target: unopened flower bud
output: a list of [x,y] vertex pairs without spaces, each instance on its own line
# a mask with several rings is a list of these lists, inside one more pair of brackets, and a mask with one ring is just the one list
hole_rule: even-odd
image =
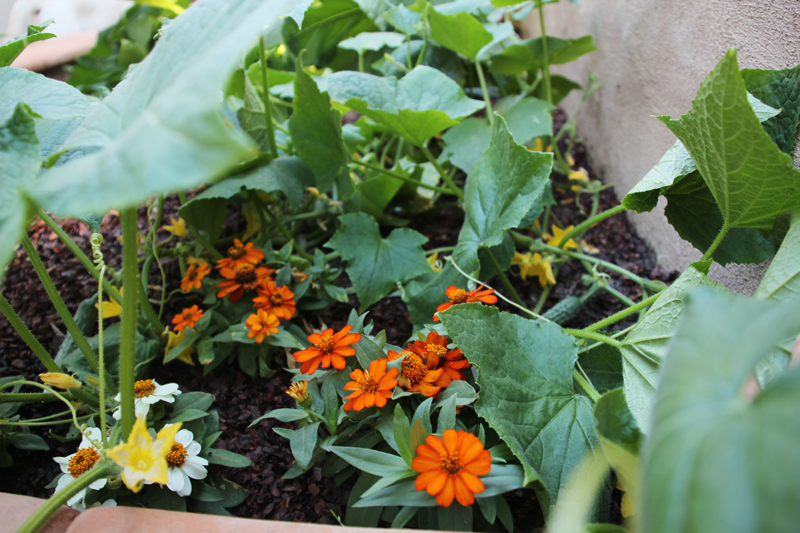
[[99,387],[99,380],[95,377],[91,375],[87,375],[85,379],[88,384],[94,387]]
[[46,373],[39,374],[40,379],[47,385],[65,390],[81,387],[81,382],[66,374],[53,372]]
[[313,399],[308,392],[308,388],[307,381],[300,381],[291,384],[289,388],[286,392],[289,396],[296,400],[301,407],[309,408],[313,403]]

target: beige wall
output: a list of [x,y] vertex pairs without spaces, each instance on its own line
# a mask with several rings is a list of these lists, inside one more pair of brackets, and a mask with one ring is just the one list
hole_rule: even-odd
[[[800,0],[584,0],[581,6],[562,0],[544,7],[547,31],[551,35],[567,38],[591,34],[599,50],[569,65],[554,67],[555,71],[584,83],[587,71],[596,73],[602,86],[586,103],[578,114],[578,134],[587,142],[592,166],[606,182],[615,183],[618,196],[622,198],[647,172],[676,140],[667,127],[650,115],[671,115],[675,118],[688,110],[700,83],[729,47],[737,47],[740,68],[779,69],[800,64]],[[630,214],[640,233],[652,246],[662,267],[682,270],[702,255],[677,235],[663,215],[665,201],[663,197],[655,211],[642,215]],[[752,293],[766,267],[766,263],[757,267],[730,265],[724,269],[715,264],[710,275],[736,292]],[[525,27],[533,37],[538,34],[539,14],[533,13]],[[562,104],[571,111],[579,96],[574,94]]]

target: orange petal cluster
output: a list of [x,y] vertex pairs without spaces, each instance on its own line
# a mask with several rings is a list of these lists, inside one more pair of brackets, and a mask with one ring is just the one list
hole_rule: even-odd
[[197,305],[193,305],[192,307],[183,309],[180,314],[176,315],[171,322],[175,325],[175,331],[181,332],[187,327],[191,329],[195,327],[196,322],[204,316],[203,311],[199,309]]
[[301,372],[305,374],[313,374],[321,364],[323,369],[332,366],[337,369],[343,369],[346,365],[344,357],[355,355],[355,350],[351,345],[356,343],[361,339],[362,335],[358,333],[350,333],[352,326],[347,325],[340,331],[334,334],[332,327],[320,333],[309,334],[308,339],[314,346],[294,353],[295,360],[301,364]]
[[226,267],[220,267],[220,274],[226,279],[219,283],[216,287],[220,289],[217,295],[218,299],[230,295],[230,301],[235,303],[241,299],[245,290],[252,290],[266,283],[267,279],[276,270],[265,267],[255,267],[249,264],[239,265],[234,268]]
[[399,353],[393,350],[388,350],[388,360],[392,361],[405,356],[400,367],[400,372],[398,380],[399,385],[407,392],[419,392],[428,397],[433,397],[437,396],[442,388],[447,386],[452,380],[449,376],[444,374],[444,368],[429,368],[425,358],[416,353],[405,350]]
[[181,281],[181,290],[184,292],[189,292],[193,289],[200,289],[202,284],[202,280],[209,274],[211,270],[207,263],[203,262],[190,265],[186,270],[184,277]]
[[[464,303],[480,302],[489,304],[493,304],[497,302],[497,297],[493,295],[495,289],[488,289],[482,290],[484,286],[484,284],[469,292],[454,286],[448,286],[445,292],[450,301],[437,306],[436,313],[449,309],[451,306]],[[439,321],[437,314],[434,314],[433,321]]]
[[274,315],[281,320],[288,320],[292,318],[296,311],[296,305],[293,292],[286,286],[277,287],[274,281],[269,280],[263,285],[256,288],[259,296],[253,299],[254,306]]
[[427,336],[425,341],[416,341],[408,345],[408,350],[420,356],[425,360],[427,368],[432,369],[442,369],[444,373],[437,382],[442,387],[446,387],[454,380],[465,380],[465,376],[461,370],[469,367],[470,363],[464,356],[460,349],[448,350],[447,346],[448,342],[446,337],[442,336],[435,332],[430,332]]
[[255,265],[264,259],[265,255],[263,251],[253,248],[253,243],[248,243],[243,245],[239,239],[234,239],[234,245],[227,250],[228,257],[217,261],[217,269],[228,268],[234,270],[240,266],[251,265]]
[[431,495],[436,497],[437,504],[444,507],[449,507],[455,498],[462,506],[472,505],[475,501],[475,494],[480,494],[485,490],[485,486],[478,476],[487,475],[491,469],[491,455],[476,436],[466,431],[446,430],[441,438],[434,435],[427,436],[424,444],[420,444],[416,449],[417,456],[412,460],[412,469],[420,474],[415,481],[415,487],[418,491],[425,490]]
[[354,392],[346,397],[343,409],[347,411],[353,410],[357,411],[374,406],[384,407],[392,395],[392,391],[397,384],[398,368],[387,369],[388,359],[382,358],[370,363],[368,371],[357,369],[350,373],[350,377],[353,381],[348,382],[343,389]]
[[256,343],[260,343],[271,334],[278,332],[279,319],[273,313],[268,313],[259,308],[256,313],[249,316],[246,320],[246,326],[249,330],[247,334],[248,338],[254,338]]

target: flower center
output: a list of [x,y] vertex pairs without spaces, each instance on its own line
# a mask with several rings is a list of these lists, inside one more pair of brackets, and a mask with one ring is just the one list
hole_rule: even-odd
[[269,300],[270,304],[274,307],[281,306],[283,303],[283,299],[281,295],[279,294],[271,294],[269,298]]
[[403,360],[401,365],[402,371],[402,375],[406,378],[413,384],[414,384],[421,380],[427,373],[427,368],[421,357],[416,354],[408,354]]
[[151,378],[147,380],[142,380],[136,381],[134,386],[135,398],[143,398],[151,395],[156,391],[156,386]]
[[442,460],[441,465],[443,470],[445,470],[452,475],[457,474],[461,469],[458,453],[450,455],[442,456]]
[[331,336],[323,336],[317,345],[320,350],[323,354],[331,354],[334,348],[335,342]]
[[462,289],[457,289],[450,298],[453,304],[458,304],[465,303],[468,298],[467,292]]
[[169,467],[174,468],[180,468],[185,462],[188,454],[183,445],[179,443],[174,443],[171,450],[167,455],[165,459]]
[[257,280],[257,275],[254,268],[250,265],[241,267],[236,273],[235,276],[235,280],[237,284],[243,285],[247,285],[252,283]]
[[230,247],[227,252],[229,257],[235,260],[239,260],[247,255],[247,251],[246,251],[244,246],[239,246],[235,245]]
[[190,311],[184,311],[182,314],[182,318],[184,322],[191,322],[193,319],[194,314]]
[[433,352],[441,354],[447,352],[447,348],[444,346],[437,344],[427,344],[426,349],[429,352]]
[[372,378],[368,372],[365,372],[363,378],[358,381],[359,384],[362,389],[363,390],[368,393],[373,393],[377,391],[378,387],[378,383]]
[[92,468],[99,459],[99,453],[92,447],[80,448],[73,457],[69,460],[68,467],[68,472],[73,478],[77,478],[82,474]]
[[198,274],[194,267],[190,267],[187,271],[186,278],[191,281],[193,281],[197,279]]

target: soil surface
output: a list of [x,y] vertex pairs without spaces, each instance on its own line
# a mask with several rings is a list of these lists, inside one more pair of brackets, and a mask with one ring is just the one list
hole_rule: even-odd
[[[205,378],[201,369],[176,362],[166,365],[153,364],[153,377],[160,382],[178,382],[184,392],[202,391],[214,394],[223,434],[216,446],[248,456],[255,465],[242,469],[210,467],[249,491],[249,498],[231,511],[235,516],[336,524],[335,516],[344,517],[353,477],[338,488],[332,478],[322,477],[319,466],[293,481],[280,478],[294,462],[287,441],[272,431],[274,426],[295,427],[271,420],[247,428],[253,419],[275,408],[294,407],[294,402],[284,393],[291,376],[282,370],[267,379],[251,379],[240,372],[236,364],[222,365]],[[47,350],[54,355],[63,339],[64,328],[21,247],[7,270],[1,292]],[[678,273],[662,271],[653,261],[644,242],[639,238],[624,215],[613,216],[590,229],[583,238],[599,250],[595,257],[617,264],[642,277],[672,282]],[[49,444],[50,452],[10,450],[15,465],[0,471],[0,491],[47,498],[53,490],[44,488],[60,471],[51,458],[75,452],[75,442],[61,443],[40,427],[33,430]],[[80,302],[96,293],[96,285],[78,261],[45,225],[37,222],[28,233],[72,314]],[[0,316],[0,377],[19,376],[38,381],[41,364],[4,318]],[[455,246],[464,216],[463,210],[453,207],[435,208],[414,217],[409,226],[429,238],[426,249]],[[376,331],[386,330],[389,343],[402,344],[413,334],[407,310],[399,297],[386,298],[368,309]],[[586,271],[576,260],[560,265],[556,283],[544,305],[545,310],[568,295],[582,295],[588,287],[580,280]],[[531,491],[520,490],[508,497],[518,532],[533,531],[542,526],[542,517]],[[584,327],[626,307],[604,290],[589,299],[583,314],[569,323],[570,327]],[[552,209],[553,218],[563,227],[586,219],[574,201],[574,194],[567,188],[553,188],[557,204]],[[119,218],[113,213],[106,216],[103,225],[105,261],[109,266],[118,268],[121,262]],[[347,304],[337,303],[319,312],[319,318],[330,327],[339,328],[345,324],[350,310],[358,307],[353,294]],[[537,279],[510,276],[512,284],[530,309],[534,307],[543,293]],[[60,224],[86,254],[90,256],[89,231],[85,224],[71,219]],[[642,297],[639,286],[610,271],[611,286],[635,301]],[[179,295],[165,308],[165,320],[186,306],[202,303],[200,295]],[[164,260],[167,293],[178,288],[180,280],[177,259]],[[57,412],[52,403],[24,406],[19,412],[25,419]],[[243,230],[243,216],[231,211],[222,235],[233,235]],[[159,298],[161,278],[156,264],[150,269],[150,298]],[[619,204],[612,189],[601,192],[600,211]],[[164,224],[177,215],[178,200],[171,198],[165,203]],[[590,178],[597,179],[587,165],[582,144],[572,150],[577,164],[589,170]],[[140,231],[149,231],[145,207],[139,213]],[[586,213],[591,207],[591,195],[581,195],[581,205]],[[620,330],[635,321],[635,316],[612,327]],[[351,286],[345,273],[336,282],[343,287]],[[488,285],[502,289],[499,279],[491,279]],[[67,431],[62,425],[54,432],[61,436]],[[557,111],[556,125],[563,121],[563,114]],[[555,177],[557,182],[568,185],[564,177]],[[505,310],[514,311],[501,301],[498,305]],[[170,235],[162,230],[157,235],[165,239]],[[286,363],[278,359],[275,366]]]

